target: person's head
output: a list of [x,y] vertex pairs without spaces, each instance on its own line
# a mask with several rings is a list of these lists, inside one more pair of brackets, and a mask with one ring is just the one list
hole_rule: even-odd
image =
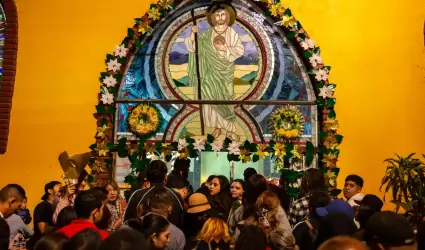
[[97,249],[100,245],[102,242],[102,238],[100,234],[97,230],[91,228],[87,228],[79,232],[75,235],[67,242],[63,246],[62,250],[90,250]]
[[322,207],[326,207],[331,203],[331,199],[328,193],[321,191],[315,191],[311,193],[309,197],[309,212],[312,217],[319,217],[316,212],[316,209]]
[[23,203],[26,196],[25,190],[19,185],[17,184],[8,184],[0,190],[0,211],[6,219],[10,216],[15,213],[15,211],[21,208]]
[[354,211],[352,207],[345,201],[341,199],[333,199],[328,206],[322,207],[318,207],[316,208],[316,212],[318,216],[323,217],[327,216],[328,214],[340,212],[344,213],[352,219],[354,219]]
[[244,193],[244,198],[247,202],[248,203],[255,203],[260,195],[262,193],[267,190],[267,181],[264,176],[257,174],[253,174],[246,183]]
[[72,221],[77,219],[77,215],[75,210],[74,207],[71,206],[67,206],[60,211],[57,217],[56,224],[56,229],[60,229],[70,224]]
[[107,198],[109,202],[115,202],[119,197],[120,190],[118,184],[114,181],[112,180],[107,184],[106,189],[108,192]]
[[365,228],[367,223],[369,219],[374,213],[379,212],[380,212],[383,206],[383,201],[375,195],[369,194],[365,195],[363,199],[361,200],[355,216],[357,221],[360,223],[360,228],[363,229]]
[[367,246],[361,242],[353,238],[345,236],[339,236],[330,239],[323,243],[318,249],[319,250],[368,250]]
[[395,249],[412,250],[416,249],[415,239],[415,235],[412,227],[406,218],[399,214],[393,212],[387,211],[382,212],[378,212],[371,216],[365,228],[364,233],[364,239],[368,246],[373,250]]
[[266,218],[272,229],[273,229],[277,226],[276,215],[278,211],[280,205],[280,201],[278,197],[275,193],[268,191],[264,191],[258,198],[256,203],[257,207],[257,217],[262,216],[264,216],[262,211],[267,211],[267,218]]
[[202,228],[197,237],[198,240],[201,240],[207,242],[211,242],[213,239],[217,242],[221,240],[225,242],[230,242],[231,238],[226,222],[219,218],[217,218],[213,217],[208,219]]
[[325,186],[325,179],[323,173],[317,169],[311,168],[307,170],[306,170],[303,177],[301,187],[302,188],[304,193],[307,194],[313,191],[322,190]]
[[351,236],[357,231],[357,227],[354,222],[353,218],[342,212],[332,212],[325,216],[320,222],[317,237],[315,241],[316,248],[318,247],[327,240],[337,236]]
[[229,25],[230,19],[228,10],[225,10],[227,9],[221,7],[214,10],[211,15],[211,19],[213,26],[222,25]]
[[142,233],[147,237],[151,244],[154,248],[159,249],[164,249],[168,244],[170,233],[170,223],[163,216],[151,213],[143,217],[141,229]]
[[277,229],[272,231],[269,236],[272,250],[292,250],[296,249],[296,241],[294,237],[291,232],[289,232],[283,229]]
[[235,244],[235,250],[265,250],[267,246],[267,240],[266,235],[263,230],[259,227],[251,225],[245,227],[241,230],[240,235],[237,239],[236,243]]
[[68,240],[68,238],[64,235],[60,233],[49,233],[51,234],[46,234],[41,237],[37,242],[34,247],[34,250],[62,250],[63,246]]
[[254,168],[250,167],[249,167],[245,169],[243,175],[244,177],[244,181],[247,182],[249,182],[247,181],[251,178],[250,177],[257,174],[257,172]]
[[228,179],[224,176],[223,175],[219,175],[214,177],[212,181],[209,190],[210,188],[210,194],[211,196],[215,196],[222,192],[230,192],[230,183]]
[[231,187],[232,198],[235,199],[242,200],[243,196],[245,181],[240,179],[237,179],[233,181]]
[[75,200],[74,205],[76,213],[78,218],[88,220],[94,223],[99,222],[102,218],[103,214],[104,202],[108,196],[103,192],[99,192],[101,191],[90,189],[92,190],[86,190],[79,192]]
[[344,191],[344,196],[347,200],[359,193],[360,193],[363,187],[364,182],[362,178],[360,176],[356,175],[350,175],[346,177],[344,187],[343,193]]
[[172,178],[168,178],[167,185],[166,184],[167,187],[172,189],[179,193],[182,198],[185,199],[186,199],[189,194],[189,183],[187,179],[186,179],[181,176],[173,176]]
[[159,160],[154,160],[150,162],[146,168],[146,177],[150,184],[166,183],[167,179],[167,172],[168,170],[166,165],[163,161]]
[[144,250],[151,249],[145,236],[139,231],[131,229],[120,229],[113,233],[103,241],[100,245],[98,249],[101,250]]
[[179,159],[181,158],[177,158],[174,162],[173,170],[179,172],[180,175],[183,176],[186,180],[188,177],[191,160],[187,158],[185,159],[186,158]]
[[144,211],[148,211],[165,216],[167,216],[171,213],[173,204],[173,197],[170,191],[163,187],[156,187],[151,191],[150,198],[147,204],[146,203],[147,208],[143,207]]

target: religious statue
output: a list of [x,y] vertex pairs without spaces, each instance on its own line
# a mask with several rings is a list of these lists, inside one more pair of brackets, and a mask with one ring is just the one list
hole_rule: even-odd
[[[185,39],[185,43],[189,52],[188,73],[190,83],[194,88],[196,94],[198,87],[197,65],[199,65],[199,72],[202,100],[231,100],[235,98],[234,87],[235,60],[244,55],[244,47],[238,34],[231,26],[234,24],[236,17],[236,11],[230,4],[224,3],[215,3],[207,10],[207,18],[208,22],[211,27],[198,36],[198,63],[196,60],[195,34],[199,31],[196,25],[192,26],[192,34]],[[206,127],[215,128],[212,134],[216,139],[220,134],[224,134],[234,140],[239,140],[239,136],[236,133],[236,117],[232,105],[202,105],[202,113],[204,122]]]

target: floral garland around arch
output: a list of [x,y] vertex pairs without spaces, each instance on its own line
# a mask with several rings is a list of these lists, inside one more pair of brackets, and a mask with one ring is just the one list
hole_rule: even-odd
[[[335,84],[328,81],[331,66],[325,66],[320,55],[321,50],[308,35],[300,23],[292,14],[289,8],[285,8],[280,2],[273,3],[269,0],[256,0],[256,4],[265,11],[266,15],[275,20],[277,25],[281,27],[302,56],[314,83],[321,123],[319,148],[315,148],[312,143],[308,141],[305,147],[299,147],[290,140],[284,143],[271,141],[268,145],[258,145],[247,141],[242,145],[238,142],[233,142],[228,138],[224,141],[217,141],[210,135],[204,140],[197,141],[192,138],[183,138],[176,142],[169,144],[147,142],[148,137],[139,134],[139,141],[127,142],[126,138],[120,139],[118,144],[113,143],[113,131],[114,117],[116,113],[115,100],[118,94],[119,86],[130,54],[134,54],[142,45],[143,37],[150,35],[155,25],[183,0],[159,0],[156,4],[152,4],[146,14],[141,17],[135,19],[135,25],[127,30],[127,35],[121,44],[115,48],[115,52],[106,56],[106,71],[101,73],[100,79],[101,85],[98,104],[94,115],[97,120],[96,142],[90,146],[95,156],[91,161],[93,174],[112,168],[113,154],[117,154],[121,157],[129,157],[133,173],[126,177],[126,181],[134,186],[137,186],[136,174],[144,169],[149,160],[146,156],[152,153],[166,160],[171,160],[171,151],[178,149],[182,157],[196,157],[200,151],[228,151],[228,161],[257,161],[269,155],[282,160],[283,164],[281,172],[285,174],[290,182],[295,182],[304,173],[287,169],[287,162],[301,158],[301,154],[306,155],[306,162],[309,166],[317,152],[319,159],[319,169],[324,172],[333,195],[339,194],[341,190],[336,189],[335,179],[339,172],[337,163],[340,152],[338,148],[344,137],[337,133],[338,125],[334,108],[336,101],[334,96]],[[290,187],[289,192],[295,197],[298,192],[299,188],[295,185]]]

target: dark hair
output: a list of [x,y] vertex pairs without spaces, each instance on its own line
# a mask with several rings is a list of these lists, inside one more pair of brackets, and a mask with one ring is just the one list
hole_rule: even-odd
[[255,213],[255,205],[258,198],[261,194],[262,193],[267,190],[267,181],[264,176],[257,174],[253,175],[249,179],[246,183],[244,192],[243,196],[244,200],[244,206],[243,219],[245,219],[249,217]]
[[226,220],[231,209],[231,208],[233,201],[231,194],[230,187],[230,183],[228,179],[224,176],[222,175],[218,175],[214,177],[214,179],[218,179],[220,184],[220,192],[214,196],[211,197],[212,201],[212,207],[217,211],[219,215],[222,219]]
[[19,185],[17,184],[8,184],[0,190],[0,202],[7,202],[10,196],[20,201],[23,201],[26,196],[25,190]]
[[191,160],[187,158],[185,159],[186,158],[179,159],[181,158],[177,158],[174,162],[173,169],[179,171],[189,171]]
[[63,246],[62,250],[88,250],[97,249],[100,245],[102,242],[102,238],[99,232],[94,229],[90,228],[86,228],[75,235]]
[[231,183],[236,182],[240,183],[243,189],[245,189],[245,181],[241,179],[234,179],[236,180],[232,180],[234,181]]
[[364,184],[364,182],[363,178],[357,175],[348,175],[345,180],[345,182],[350,181],[354,182],[355,183],[362,188]]
[[270,191],[276,194],[278,197],[280,201],[281,206],[283,207],[286,212],[288,212],[289,211],[290,199],[289,195],[287,193],[284,189],[279,187],[276,185],[272,184],[268,184],[267,187],[267,191]]
[[105,200],[106,199],[109,192],[105,189],[107,188],[101,187],[94,187],[89,190],[92,192],[93,192],[100,197],[104,197],[103,200]]
[[151,209],[162,210],[160,211],[165,210],[172,206],[173,206],[173,196],[171,192],[167,188],[161,187],[156,187],[149,193],[151,193],[148,200],[146,204],[144,204],[143,210],[146,211],[150,211]]
[[159,215],[151,213],[143,217],[143,219],[137,218],[128,220],[127,225],[134,229],[139,231],[143,233],[146,237],[150,237],[151,236],[155,233],[157,235],[161,234],[163,232],[168,228],[170,224],[167,219],[160,215]]
[[[360,229],[364,229],[366,227],[367,223],[372,216],[376,213],[381,211],[382,207],[382,200],[381,203],[377,205],[376,202],[369,199],[364,199],[363,197],[363,199],[360,203],[358,210],[358,212],[356,218],[360,225]],[[370,195],[366,195],[365,197],[369,196]],[[375,196],[378,200],[379,198]]]
[[146,172],[147,171],[140,171],[138,175],[138,188],[141,189],[144,187],[144,183],[147,181]]
[[263,230],[260,228],[256,226],[251,225],[245,227],[241,230],[240,235],[237,240],[235,246],[234,250],[265,250],[267,246],[267,239],[265,234]]
[[142,233],[138,231],[130,229],[120,229],[113,233],[101,243],[98,249],[101,250],[143,250],[150,249],[146,239]]
[[245,182],[248,182],[249,178],[254,175],[258,173],[257,172],[254,168],[250,167],[249,167],[245,169],[243,174]]
[[323,189],[325,186],[325,179],[323,173],[317,169],[311,168],[307,170],[306,170],[303,177],[301,187],[302,185],[302,190],[304,195],[308,194],[309,192],[316,191]]
[[106,194],[95,189],[89,189],[91,190],[87,190],[79,192],[75,200],[74,204],[76,213],[78,218],[89,218],[91,214],[95,209],[99,209],[103,206],[103,202],[106,198]]
[[160,160],[154,160],[149,163],[146,169],[146,174],[147,180],[151,182],[151,184],[156,183],[163,183],[167,174],[168,169],[167,168],[166,164],[162,161]]
[[49,233],[51,234],[46,234],[44,235],[38,240],[33,249],[36,250],[62,250],[63,245],[68,241],[68,238],[64,235],[60,233]]
[[198,213],[191,214],[187,213],[184,214],[183,232],[186,237],[186,238],[190,238],[194,237],[199,233],[203,226],[206,222],[211,216],[211,209],[208,209],[208,210]]
[[73,220],[77,219],[77,215],[75,210],[74,207],[70,206],[67,206],[60,211],[57,217],[56,224],[56,229],[60,229],[70,224]]
[[328,206],[331,202],[331,199],[328,193],[321,191],[315,191],[311,193],[308,199],[310,214],[310,216],[317,218],[320,218],[320,216],[318,216],[316,212],[316,208],[324,207]]
[[418,229],[416,237],[417,243],[417,249],[420,250],[424,250],[425,248],[425,222],[423,219],[418,228]]

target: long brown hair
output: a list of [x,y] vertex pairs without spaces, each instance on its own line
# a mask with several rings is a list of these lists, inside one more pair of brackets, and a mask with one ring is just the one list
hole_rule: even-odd
[[197,237],[198,240],[200,240],[204,241],[208,243],[214,240],[218,242],[218,241],[222,240],[227,243],[231,240],[231,237],[226,222],[218,218],[209,218],[204,225],[199,233]]

